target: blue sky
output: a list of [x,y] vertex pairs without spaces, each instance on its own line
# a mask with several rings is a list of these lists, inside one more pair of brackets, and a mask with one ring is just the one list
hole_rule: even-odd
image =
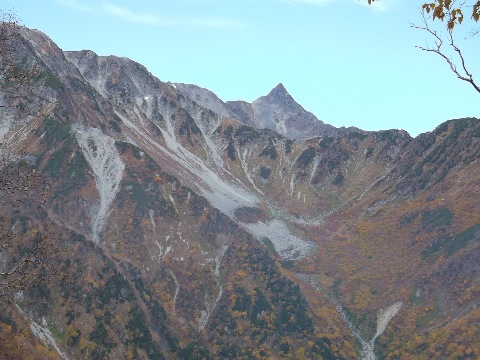
[[[432,130],[443,121],[466,116],[480,117],[480,95],[468,84],[457,79],[438,56],[418,50],[415,46],[432,44],[426,33],[410,28],[409,23],[420,23],[420,0],[379,0],[377,6],[367,6],[367,0],[61,0],[0,0],[2,8],[13,8],[24,25],[43,31],[64,50],[90,49],[101,55],[125,56],[143,64],[162,81],[193,83],[211,90],[223,100],[253,100],[267,93],[281,81],[293,97],[305,108],[322,120],[336,126],[355,126],[368,130],[403,128],[413,135]],[[458,34],[472,71],[480,80],[480,36],[463,41],[463,34]],[[471,30],[468,24],[460,30]]]

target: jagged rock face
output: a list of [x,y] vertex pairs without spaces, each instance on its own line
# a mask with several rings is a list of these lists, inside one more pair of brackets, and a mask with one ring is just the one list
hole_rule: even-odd
[[319,120],[311,113],[303,109],[291,96],[287,91],[281,82],[268,95],[255,100],[252,104],[254,115],[253,121],[260,128],[265,128],[273,130],[283,135],[293,139],[304,138],[308,138],[320,136],[329,136],[339,134],[339,130],[330,125],[325,124]]
[[218,98],[214,93],[208,90],[192,84],[175,83],[174,85],[177,90],[188,98],[204,108],[209,109],[221,116],[226,117],[231,116],[231,113],[225,105],[223,101]]
[[[208,90],[189,84],[175,84],[176,88],[185,96],[203,107],[211,110],[224,117],[230,117],[257,129],[270,129],[287,138],[294,139],[307,139],[322,136],[335,136],[346,133],[355,129],[339,129],[322,122],[296,102],[280,82],[268,95],[259,98],[251,104],[243,101],[229,101],[225,103],[220,100],[217,96]],[[356,128],[355,131],[361,131]]]
[[[26,111],[8,107],[2,115],[1,134],[11,154],[16,154],[47,181],[49,191],[40,198],[33,190],[28,203],[10,211],[17,194],[6,192],[1,204],[3,233],[20,238],[18,253],[28,245],[32,235],[51,228],[51,239],[61,251],[51,256],[66,277],[11,296],[18,304],[0,318],[2,329],[15,323],[18,330],[9,330],[5,342],[22,344],[18,331],[31,331],[39,346],[22,348],[34,357],[179,359],[198,358],[339,358],[374,357],[374,352],[388,359],[400,356],[426,358],[451,351],[451,338],[471,349],[464,356],[477,356],[478,335],[471,335],[478,324],[479,264],[478,260],[480,215],[475,211],[480,205],[478,163],[480,152],[480,120],[463,119],[446,122],[430,133],[413,138],[401,130],[367,132],[356,129],[340,130],[324,124],[297,104],[280,83],[270,94],[253,102],[223,102],[210,91],[192,85],[163,83],[140,65],[126,58],[101,57],[90,51],[63,52],[43,34],[25,29],[18,51],[31,69],[37,67],[42,76],[31,81],[35,94],[48,94],[26,104]],[[0,267],[15,263],[14,251],[0,257]],[[23,95],[25,83],[12,89]],[[41,341],[57,351],[48,352]]]

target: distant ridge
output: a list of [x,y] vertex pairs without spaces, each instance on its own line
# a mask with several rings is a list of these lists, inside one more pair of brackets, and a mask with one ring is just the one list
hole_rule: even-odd
[[280,83],[276,86],[265,96],[263,96],[250,103],[241,100],[224,102],[220,99],[211,91],[192,84],[175,83],[176,89],[186,97],[204,107],[213,111],[222,116],[233,118],[247,125],[252,126],[258,129],[270,129],[290,139],[305,139],[323,136],[337,136],[345,133],[354,128],[337,128],[321,121],[313,114],[304,109],[301,105],[296,102],[293,97],[289,94],[284,85]]

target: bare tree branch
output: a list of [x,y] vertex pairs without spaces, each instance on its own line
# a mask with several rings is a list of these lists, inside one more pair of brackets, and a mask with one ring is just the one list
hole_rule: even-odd
[[[435,53],[446,61],[452,71],[458,78],[471,84],[476,91],[480,94],[480,86],[474,81],[473,76],[468,69],[462,52],[458,46],[455,43],[453,35],[453,28],[447,28],[448,38],[448,45],[454,50],[458,57],[457,61],[447,55],[443,48],[444,42],[440,35],[429,26],[428,20],[425,14],[425,10],[423,8],[422,13],[423,26],[411,24],[411,27],[417,29],[425,31],[434,37],[435,41],[435,47],[431,47],[415,46],[423,51]],[[461,62],[461,71],[457,67],[456,62]],[[451,14],[449,14],[450,18],[449,21],[452,21]]]

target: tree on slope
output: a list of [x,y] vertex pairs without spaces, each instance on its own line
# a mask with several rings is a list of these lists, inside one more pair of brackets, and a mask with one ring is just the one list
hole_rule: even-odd
[[12,105],[14,103],[9,100],[10,96],[9,91],[9,83],[19,80],[18,77],[23,75],[17,72],[18,65],[14,60],[15,46],[17,42],[20,27],[19,22],[14,13],[6,11],[0,10],[0,67],[1,89],[0,108],[4,108]]
[[38,204],[32,204],[30,200],[33,194],[40,194],[41,198],[46,196],[47,187],[46,182],[41,179],[38,173],[34,172],[29,164],[23,161],[4,161],[0,166],[0,261],[0,299],[9,294],[11,290],[20,291],[26,288],[48,280],[51,274],[48,268],[48,259],[56,252],[53,242],[53,235],[43,226],[27,216],[26,208],[34,208]]
[[12,108],[21,109],[25,101],[36,103],[40,94],[34,94],[34,90],[39,90],[35,85],[41,77],[37,67],[29,67],[24,60],[18,58],[17,51],[21,42],[21,31],[22,27],[18,18],[13,12],[0,9],[0,109]]
[[2,131],[0,139],[0,306],[7,301],[12,291],[17,291],[49,281],[58,275],[52,267],[52,260],[57,251],[54,242],[54,234],[39,220],[43,205],[50,189],[48,182],[35,170],[28,154],[28,148],[20,143],[12,148],[12,144],[1,138],[8,134],[11,118],[17,116],[21,117],[27,115],[17,108],[21,102],[32,102],[31,91],[34,87],[37,72],[23,66],[17,61],[16,52],[20,43],[20,33],[21,27],[18,19],[13,12],[0,10],[0,130]]

